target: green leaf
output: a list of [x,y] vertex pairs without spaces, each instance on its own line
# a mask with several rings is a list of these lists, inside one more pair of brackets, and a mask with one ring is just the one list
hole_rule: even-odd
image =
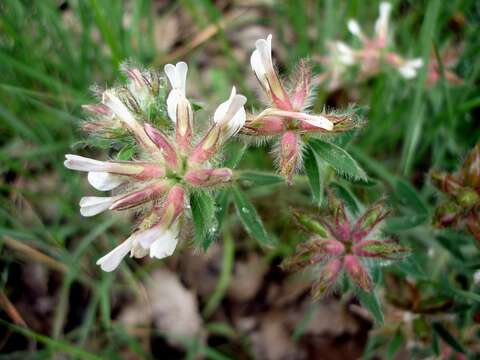
[[392,217],[388,218],[385,222],[386,226],[386,230],[393,231],[409,230],[418,226],[425,223],[428,219],[428,215],[419,215],[413,214],[415,215],[408,215],[396,217]]
[[393,194],[396,200],[402,205],[410,208],[418,214],[423,214],[427,215],[429,212],[428,207],[423,200],[420,195],[414,187],[405,181],[397,178],[395,185],[395,191]]
[[118,153],[116,157],[117,160],[124,161],[131,160],[135,154],[136,150],[135,146],[131,145],[125,145]]
[[206,193],[202,192],[194,192],[190,197],[190,202],[194,225],[195,232],[194,237],[194,242],[197,247],[201,246],[205,249],[208,248],[217,232],[218,224],[215,215],[215,206],[212,197]]
[[237,211],[237,213],[241,220],[247,232],[254,238],[262,245],[271,245],[274,243],[267,233],[264,227],[263,223],[256,210],[249,200],[245,196],[243,192],[237,187],[233,187],[232,190],[233,198]]
[[321,203],[322,199],[323,191],[323,184],[321,176],[321,166],[317,157],[310,147],[307,147],[306,154],[304,161],[304,164],[307,177],[308,177],[310,186],[315,202]]
[[309,145],[315,154],[321,159],[326,162],[334,168],[336,172],[345,177],[357,180],[362,180],[367,181],[368,177],[364,170],[359,165],[348,152],[334,144],[318,140],[310,140]]
[[436,334],[441,338],[453,349],[458,352],[465,353],[465,351],[463,347],[455,338],[442,324],[437,322],[433,324],[433,329]]
[[366,292],[362,289],[358,289],[358,298],[361,304],[364,308],[368,310],[375,320],[375,322],[381,325],[384,323],[384,317],[380,302],[377,296],[373,290],[371,293]]
[[388,347],[387,354],[387,359],[389,360],[394,359],[395,355],[400,348],[403,342],[404,342],[404,338],[401,331],[399,330],[398,329]]
[[264,172],[252,171],[244,171],[240,173],[239,179],[248,183],[260,186],[271,185],[279,184],[284,182],[284,180],[281,176],[274,174]]

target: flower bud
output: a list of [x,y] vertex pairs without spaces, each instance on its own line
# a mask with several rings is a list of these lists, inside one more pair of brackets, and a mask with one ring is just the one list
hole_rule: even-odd
[[342,268],[342,261],[339,259],[333,259],[325,265],[321,271],[318,280],[314,282],[312,289],[312,296],[315,300],[319,298],[333,288],[340,272]]
[[471,208],[477,204],[478,204],[480,199],[480,195],[475,191],[471,189],[467,188],[463,188],[455,197],[456,200],[460,206],[467,209]]
[[298,167],[301,160],[301,156],[300,139],[296,133],[292,131],[288,131],[284,133],[280,142],[280,172],[283,176],[287,178],[287,182],[292,185],[293,176],[295,172]]
[[301,226],[306,230],[314,233],[318,235],[323,238],[327,237],[328,235],[327,231],[323,225],[316,221],[312,218],[304,214],[294,210],[293,214],[295,218],[295,219],[299,224]]
[[466,187],[467,186],[471,187],[480,192],[480,143],[478,143],[470,152],[465,160],[463,167],[463,173]]
[[145,187],[137,191],[132,192],[122,197],[114,202],[109,208],[111,210],[122,210],[129,209],[155,199],[157,198],[166,192],[170,186],[170,182],[163,180],[158,182],[151,185]]
[[347,273],[353,282],[361,288],[366,291],[372,291],[372,282],[368,273],[358,258],[354,255],[347,255],[344,259],[344,265]]
[[439,172],[430,172],[430,176],[432,180],[433,185],[443,192],[450,195],[454,196],[458,194],[462,189],[462,185],[459,179],[455,176],[451,174]]
[[279,134],[284,132],[286,128],[285,127],[283,119],[281,117],[271,116],[264,116],[266,117],[256,118],[250,121],[247,121],[243,129],[242,128],[242,133],[250,135],[261,135],[266,136]]
[[167,137],[159,130],[154,127],[148,123],[144,123],[144,128],[146,132],[149,137],[161,151],[165,160],[170,167],[175,169],[178,165],[178,160],[176,151],[170,143]]
[[169,228],[177,219],[182,213],[184,209],[184,204],[185,192],[183,188],[179,185],[174,185],[170,190],[167,196],[167,198],[163,206],[163,213],[158,224],[164,228]]
[[232,170],[228,168],[218,168],[214,169],[197,169],[189,170],[184,177],[184,180],[190,184],[197,187],[207,187],[229,182],[232,176]]
[[477,212],[473,211],[469,214],[469,215],[467,219],[467,227],[470,232],[475,238],[477,241],[477,246],[479,246],[480,248],[480,216]]
[[352,236],[354,242],[362,240],[366,236],[389,214],[388,210],[384,208],[383,199],[369,208],[357,221],[354,228]]
[[177,105],[176,114],[176,142],[179,147],[185,151],[189,150],[191,145],[190,144],[192,136],[192,130],[193,112],[189,101],[185,97],[181,97],[178,101]]
[[434,221],[435,219],[435,225],[439,227],[448,226],[453,224],[457,221],[458,217],[462,211],[462,209],[455,202],[451,201],[437,207],[435,210]]
[[353,246],[352,250],[355,255],[368,257],[388,259],[389,260],[393,260],[400,259],[408,255],[409,251],[408,249],[398,244],[393,241],[383,240],[365,240]]

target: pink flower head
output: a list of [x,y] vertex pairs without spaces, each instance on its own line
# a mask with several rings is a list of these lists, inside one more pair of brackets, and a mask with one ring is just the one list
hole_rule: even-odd
[[348,115],[324,114],[312,114],[309,110],[311,104],[310,100],[316,85],[317,81],[312,74],[310,65],[305,61],[300,62],[288,88],[280,78],[274,66],[272,56],[272,35],[268,35],[267,39],[260,39],[256,41],[256,47],[251,56],[251,66],[263,90],[269,101],[268,107],[256,115],[249,116],[243,129],[242,133],[252,137],[260,137],[275,138],[279,139],[278,162],[280,170],[290,184],[294,174],[301,166],[303,137],[307,134],[317,136],[323,134],[348,130],[355,126]]
[[[83,216],[93,216],[107,210],[121,211],[129,209],[140,210],[144,217],[137,228],[130,237],[96,262],[104,271],[113,271],[127,254],[134,257],[150,256],[159,259],[172,255],[177,244],[182,220],[191,190],[202,191],[230,182],[233,170],[226,168],[216,168],[208,161],[218,154],[225,142],[237,133],[244,124],[246,117],[244,107],[247,98],[236,93],[234,87],[227,101],[219,105],[214,115],[210,129],[198,144],[193,144],[194,132],[193,111],[186,95],[187,64],[180,62],[175,65],[167,64],[164,69],[172,88],[166,100],[160,91],[161,79],[152,72],[143,72],[135,68],[125,68],[130,81],[126,86],[103,91],[101,104],[84,106],[94,117],[84,128],[95,135],[114,140],[116,135],[133,138],[135,145],[133,154],[137,160],[118,160],[100,161],[70,154],[66,155],[65,166],[70,169],[88,173],[88,181],[96,190],[114,192],[108,197],[88,196],[80,199],[80,211]],[[167,113],[175,131],[164,132],[152,123],[147,122],[153,113]]]
[[384,64],[388,65],[396,69],[403,78],[410,79],[416,77],[418,69],[424,64],[421,58],[407,59],[399,55],[390,48],[394,47],[392,42],[393,38],[390,28],[390,16],[392,9],[391,3],[385,2],[381,2],[379,8],[379,16],[375,22],[374,33],[370,36],[366,35],[363,31],[358,21],[354,19],[348,20],[347,25],[349,31],[360,42],[360,46],[350,46],[340,41],[330,42],[327,43],[328,55],[320,58],[320,62],[324,65],[325,70],[322,75],[322,79],[327,85],[330,90],[334,90],[338,88],[346,82],[350,67],[358,67],[358,80],[364,80],[376,75],[381,72]]
[[384,207],[382,200],[374,204],[365,211],[363,215],[353,221],[347,213],[343,203],[330,194],[329,201],[329,213],[320,220],[300,212],[294,214],[297,222],[304,230],[313,236],[309,241],[299,244],[296,253],[282,264],[285,269],[296,270],[316,264],[320,266],[319,275],[312,288],[313,297],[317,298],[333,289],[340,275],[345,273],[353,284],[366,291],[371,291],[373,287],[372,279],[369,274],[369,267],[375,264],[374,260],[378,259],[384,262],[389,262],[403,258],[408,253],[408,249],[391,240],[378,239],[378,224],[387,216],[388,212]]

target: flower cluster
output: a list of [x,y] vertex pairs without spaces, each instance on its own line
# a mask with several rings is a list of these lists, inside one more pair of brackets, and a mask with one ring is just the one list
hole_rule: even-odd
[[281,265],[286,269],[294,271],[317,264],[322,268],[312,288],[312,297],[317,298],[333,289],[342,272],[346,273],[352,282],[365,291],[371,291],[373,286],[371,277],[368,272],[368,267],[373,264],[373,260],[381,260],[380,264],[385,264],[394,260],[398,260],[408,254],[408,249],[389,239],[379,239],[378,226],[388,214],[382,200],[374,204],[364,212],[364,214],[354,221],[349,218],[343,203],[330,194],[328,207],[330,213],[319,218],[296,211],[295,217],[300,226],[313,237],[310,240],[299,245],[296,253]]
[[435,224],[440,227],[450,226],[461,227],[466,227],[471,234],[480,242],[480,142],[469,152],[461,169],[456,173],[451,173],[432,171],[430,176],[434,185],[442,192],[447,195],[448,199],[436,208],[435,217]]
[[[88,172],[88,181],[97,190],[114,192],[110,197],[87,196],[80,199],[80,211],[83,216],[92,216],[107,210],[123,210],[132,209],[141,210],[143,217],[137,228],[130,237],[97,262],[105,272],[114,270],[128,253],[134,257],[143,257],[148,254],[155,258],[162,258],[172,254],[178,242],[180,223],[186,211],[189,195],[193,191],[206,191],[212,187],[228,183],[233,175],[230,168],[217,168],[213,160],[227,140],[241,129],[246,119],[244,105],[247,99],[232,89],[229,99],[219,105],[213,116],[213,122],[206,134],[197,141],[194,132],[192,106],[186,96],[187,63],[180,62],[175,65],[167,64],[164,69],[171,86],[167,99],[161,92],[162,85],[160,75],[133,68],[125,69],[130,82],[125,86],[109,89],[103,92],[100,104],[86,106],[87,110],[94,114],[94,119],[85,126],[88,131],[110,139],[120,133],[130,135],[136,145],[135,161],[100,161],[75,155],[66,155],[65,167],[74,170]],[[163,131],[151,123],[161,114],[162,107],[166,108],[171,124],[172,131]]]
[[348,29],[360,42],[362,47],[356,48],[352,47],[341,41],[335,41],[327,43],[327,48],[329,51],[329,55],[320,58],[320,62],[325,66],[326,70],[322,75],[322,79],[327,83],[330,90],[334,90],[341,86],[348,70],[354,67],[358,68],[358,76],[359,80],[364,80],[373,76],[381,72],[384,64],[392,67],[398,71],[403,78],[410,79],[415,77],[419,68],[423,65],[422,59],[418,58],[412,59],[406,59],[390,49],[392,44],[392,36],[389,27],[389,21],[391,10],[391,4],[387,2],[382,2],[379,7],[379,16],[375,23],[374,32],[373,37],[368,37],[362,30],[358,22],[352,19],[347,22]]
[[268,107],[258,114],[249,115],[241,133],[253,138],[269,139],[271,138],[278,139],[278,154],[277,161],[280,172],[291,184],[293,175],[302,165],[302,149],[304,142],[304,137],[335,133],[349,130],[356,126],[350,114],[311,114],[309,110],[313,92],[318,82],[312,75],[311,66],[305,61],[300,62],[287,88],[275,69],[272,58],[272,34],[265,39],[256,40],[256,47],[251,56],[251,66],[268,100]]

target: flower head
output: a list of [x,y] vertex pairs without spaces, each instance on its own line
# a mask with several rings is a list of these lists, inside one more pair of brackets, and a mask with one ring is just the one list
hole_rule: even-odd
[[372,280],[368,270],[370,266],[375,264],[375,260],[381,260],[380,265],[402,258],[408,254],[408,249],[389,239],[379,238],[378,226],[388,214],[382,200],[376,203],[366,210],[363,215],[356,219],[352,219],[347,213],[343,203],[330,194],[329,201],[329,214],[320,219],[300,212],[294,214],[297,222],[306,232],[312,235],[310,240],[299,245],[296,253],[282,264],[285,269],[296,270],[316,264],[320,265],[320,271],[312,289],[313,296],[317,298],[333,289],[341,274],[345,273],[354,284],[365,291],[371,291],[373,286]]
[[[134,68],[125,69],[131,81],[124,87],[109,89],[102,93],[101,104],[85,106],[95,116],[84,129],[113,141],[132,137],[135,145],[132,149],[136,160],[117,160],[101,161],[70,154],[66,155],[65,166],[69,169],[86,172],[89,183],[96,189],[102,191],[113,191],[112,196],[103,197],[95,196],[83,197],[80,201],[80,211],[83,216],[93,216],[107,210],[122,211],[130,209],[141,210],[143,217],[136,229],[130,237],[96,262],[104,271],[113,271],[127,254],[134,257],[148,256],[160,259],[171,255],[174,251],[178,241],[182,219],[188,209],[185,205],[192,190],[201,191],[230,182],[232,171],[227,168],[216,168],[213,159],[228,139],[237,133],[244,124],[246,117],[244,107],[246,97],[236,94],[235,87],[227,101],[217,107],[210,129],[196,145],[192,145],[193,133],[193,113],[191,105],[186,96],[186,78],[188,67],[184,62],[165,65],[165,72],[172,87],[166,99],[159,90],[161,78]],[[158,120],[165,112],[174,126],[174,131],[164,132],[146,119]]]
[[392,41],[393,37],[390,28],[390,16],[392,9],[391,3],[386,2],[381,2],[379,8],[379,16],[375,22],[374,33],[370,36],[366,35],[363,31],[358,21],[354,19],[348,20],[347,27],[350,33],[359,40],[360,46],[352,47],[340,41],[332,42],[327,43],[328,55],[320,58],[320,62],[324,65],[325,71],[321,76],[331,90],[335,90],[345,82],[348,69],[352,67],[359,67],[358,80],[364,80],[373,76],[381,72],[384,64],[395,68],[402,77],[409,79],[416,77],[418,69],[424,64],[421,58],[411,59],[407,59],[399,55],[391,49],[393,46]]
[[433,185],[446,195],[446,200],[437,206],[434,217],[435,225],[439,227],[453,226],[467,229],[473,235],[477,241],[480,241],[480,142],[469,153],[459,171],[455,173],[451,173],[432,171],[430,175]]
[[311,98],[317,82],[312,73],[310,64],[304,60],[300,62],[287,88],[275,70],[272,58],[272,35],[268,35],[267,39],[260,39],[255,42],[256,47],[251,56],[251,66],[262,88],[269,100],[268,107],[256,115],[249,115],[242,132],[252,137],[271,138],[277,138],[279,146],[277,162],[279,166],[281,174],[285,176],[290,184],[295,171],[301,168],[302,160],[303,136],[308,133],[310,135],[318,135],[352,129],[355,125],[349,116],[323,113],[319,114],[312,114],[309,110],[311,103]]

